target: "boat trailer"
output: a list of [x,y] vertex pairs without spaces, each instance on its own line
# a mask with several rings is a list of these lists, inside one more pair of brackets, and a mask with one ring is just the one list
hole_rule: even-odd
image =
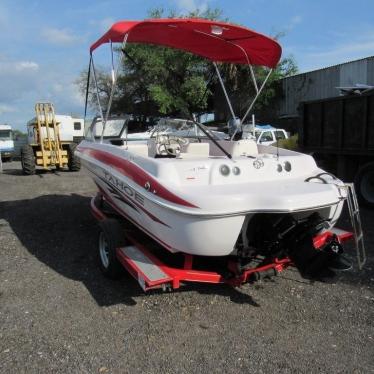
[[[119,263],[130,275],[136,279],[141,287],[145,291],[156,289],[171,290],[178,289],[185,282],[193,282],[219,284],[226,284],[235,287],[240,287],[242,284],[277,275],[293,264],[291,258],[274,258],[270,260],[259,261],[258,265],[250,268],[241,268],[237,262],[232,259],[228,259],[227,264],[227,268],[225,272],[210,271],[193,268],[197,259],[203,256],[196,256],[189,254],[182,254],[183,258],[181,266],[172,266],[164,262],[158,254],[156,255],[151,249],[139,242],[138,238],[130,233],[118,232],[118,235],[122,235],[126,241],[126,245],[110,249],[115,251],[115,256]],[[354,238],[354,233],[335,228],[314,237],[313,244],[316,250],[323,248],[325,244],[334,239],[341,244]],[[91,199],[91,213],[97,220],[99,224],[113,217],[113,213],[105,211],[104,204],[115,211],[116,207],[99,191],[96,196]],[[110,279],[116,277],[109,275]],[[99,246],[99,251],[103,250]]]

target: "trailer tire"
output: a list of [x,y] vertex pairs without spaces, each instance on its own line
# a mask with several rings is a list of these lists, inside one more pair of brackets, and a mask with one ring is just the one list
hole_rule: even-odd
[[117,257],[116,253],[116,249],[126,245],[126,240],[123,232],[123,228],[117,219],[104,219],[103,221],[99,222],[100,230],[98,241],[98,257],[100,268],[105,277],[112,279],[120,279],[124,273],[124,269]]
[[355,186],[359,200],[365,205],[374,208],[374,162],[363,165],[356,175],[354,180]]
[[75,152],[77,145],[76,143],[69,143],[67,147],[68,161],[68,166],[69,170],[75,172],[75,171],[79,171],[81,167],[80,159],[75,155]]
[[34,154],[33,149],[30,145],[24,145],[21,149],[21,161],[23,173],[26,175],[31,175],[35,174],[35,158]]

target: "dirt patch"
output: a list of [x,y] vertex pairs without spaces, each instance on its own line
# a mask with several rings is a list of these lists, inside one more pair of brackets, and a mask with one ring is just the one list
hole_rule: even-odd
[[[271,281],[263,281],[237,289],[211,285],[189,285],[173,293],[154,292],[144,294],[136,282],[130,278],[114,282],[103,278],[96,264],[97,226],[89,211],[89,202],[96,189],[84,171],[73,173],[66,172],[50,173],[41,172],[34,176],[23,176],[20,171],[20,163],[4,163],[4,172],[0,177],[0,373],[17,372],[145,373],[270,372],[330,372],[365,373],[374,372],[374,211],[363,210],[362,218],[365,230],[368,262],[363,272],[355,270],[340,276],[331,283],[311,283],[302,279],[296,271],[290,269]],[[347,220],[343,218],[341,225],[347,225]]]

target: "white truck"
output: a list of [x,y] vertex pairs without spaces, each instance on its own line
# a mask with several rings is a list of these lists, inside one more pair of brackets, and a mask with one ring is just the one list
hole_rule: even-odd
[[0,125],[0,148],[1,158],[4,160],[11,160],[14,153],[14,143],[12,133],[12,129],[10,125]]
[[243,124],[242,127],[242,138],[245,139],[252,138],[256,138],[257,144],[268,145],[275,143],[279,140],[285,139],[289,138],[287,132],[283,129],[276,128],[270,125],[256,125],[254,128],[252,124]]
[[[84,137],[84,120],[80,118],[76,118],[68,115],[55,115],[56,121],[59,127],[60,141],[63,142],[73,142],[78,144]],[[34,123],[35,125],[36,121],[35,117],[29,121],[28,120],[27,126],[28,140],[28,144],[32,144],[35,143]],[[42,130],[45,131],[45,128]]]
[[262,125],[258,124],[254,125],[254,122],[246,124],[240,124],[240,120],[238,117],[237,119],[228,121],[228,130],[229,136],[238,136],[243,139],[247,139],[254,138],[256,139],[257,144],[268,145],[275,143],[279,140],[285,139],[289,138],[287,132],[283,129],[276,128],[271,125],[267,124]]

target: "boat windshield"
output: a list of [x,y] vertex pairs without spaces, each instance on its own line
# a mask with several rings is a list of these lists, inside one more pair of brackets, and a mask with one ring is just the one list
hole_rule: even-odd
[[[207,127],[192,121],[184,119],[160,118],[155,126],[153,121],[141,121],[130,116],[125,117],[111,118],[107,120],[103,135],[103,139],[112,139],[117,138],[126,139],[126,141],[142,141],[147,140],[152,137],[156,137],[159,135],[171,135],[181,137],[200,139],[208,137],[207,132],[213,139],[224,139],[227,135],[222,132],[209,130]],[[86,138],[96,141],[101,138],[103,127],[101,118],[97,117],[93,121],[88,130]]]
[[[106,123],[103,136],[105,138],[113,138],[120,137],[124,130],[127,124],[127,118],[109,118]],[[103,128],[102,119],[98,117],[93,120],[93,121],[87,133],[87,137],[93,139],[99,139],[101,136]]]
[[201,127],[213,137],[217,139],[222,139],[227,135],[217,131],[213,131],[209,130],[206,126],[199,124],[199,126],[194,122],[189,120],[183,119],[162,118],[154,128],[152,132],[151,137],[155,137],[161,134],[170,134],[181,137],[194,138],[199,138],[203,137],[206,138],[207,136],[201,128]]

